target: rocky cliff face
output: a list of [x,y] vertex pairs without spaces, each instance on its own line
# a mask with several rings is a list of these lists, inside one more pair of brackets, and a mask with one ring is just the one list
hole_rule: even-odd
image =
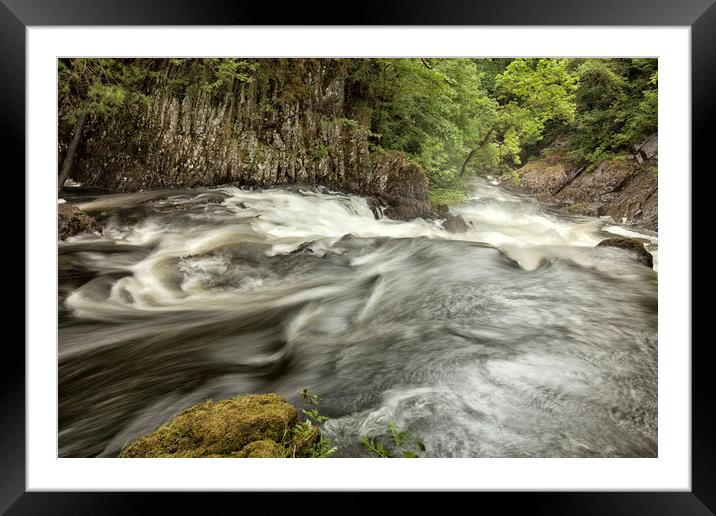
[[259,60],[258,65],[282,71],[265,80],[239,84],[230,94],[219,100],[208,91],[196,89],[189,93],[175,91],[170,68],[150,90],[148,104],[134,106],[110,120],[93,120],[84,132],[82,148],[78,151],[72,176],[77,181],[118,191],[133,191],[172,187],[186,187],[228,184],[262,187],[291,183],[319,184],[337,190],[376,197],[390,206],[395,217],[432,216],[427,197],[427,180],[421,170],[406,161],[400,153],[370,152],[367,128],[355,121],[359,116],[347,101],[346,85],[347,67],[345,60],[305,60],[279,63],[274,60]]
[[559,144],[546,151],[541,159],[529,162],[517,171],[519,178],[519,189],[537,194],[541,200],[561,205],[569,212],[595,216],[611,216],[616,222],[638,225],[654,231],[658,230],[658,177],[657,173],[658,157],[657,134],[636,146],[633,155],[603,161],[592,170],[568,162]]

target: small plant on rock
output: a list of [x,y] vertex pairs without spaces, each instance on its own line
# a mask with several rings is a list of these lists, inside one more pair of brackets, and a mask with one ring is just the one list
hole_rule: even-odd
[[[386,436],[364,436],[360,438],[361,445],[372,455],[379,458],[419,458],[426,450],[425,445],[422,439],[409,433],[409,432],[401,430],[395,422],[392,421],[388,423]],[[388,443],[385,442],[385,437],[387,437]]]
[[330,457],[336,453],[337,449],[333,442],[322,435],[318,426],[328,421],[329,418],[319,413],[317,407],[322,399],[317,394],[309,392],[306,387],[301,391],[301,395],[304,400],[304,406],[302,410],[305,420],[295,424],[292,430],[291,441],[287,447],[287,457],[301,457],[324,458]]

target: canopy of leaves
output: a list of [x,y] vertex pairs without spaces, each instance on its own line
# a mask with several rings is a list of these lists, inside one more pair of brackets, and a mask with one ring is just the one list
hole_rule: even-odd
[[577,93],[577,114],[573,133],[574,155],[577,159],[595,164],[612,154],[627,148],[647,135],[656,131],[658,122],[657,59],[574,59],[570,67],[578,73],[580,80],[580,86]]
[[512,169],[560,135],[569,135],[572,157],[577,161],[593,164],[628,147],[657,129],[657,61],[653,59],[491,59],[436,59],[415,58],[354,60],[348,82],[359,91],[363,117],[369,123],[373,146],[403,151],[426,170],[430,180],[430,194],[435,203],[457,203],[464,197],[466,189],[458,171],[463,167],[472,172],[499,173]]
[[58,60],[58,100],[62,116],[65,122],[73,124],[83,112],[101,116],[110,116],[130,102],[146,102],[147,98],[142,89],[144,82],[152,73],[156,66],[156,60],[148,59],[79,58],[63,58]]

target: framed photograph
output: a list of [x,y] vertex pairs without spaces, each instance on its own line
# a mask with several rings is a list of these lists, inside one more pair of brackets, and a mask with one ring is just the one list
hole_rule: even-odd
[[4,377],[3,474],[0,509],[9,513],[128,511],[141,507],[140,491],[430,491],[523,492],[532,510],[554,514],[625,512],[711,514],[715,509],[712,383],[704,344],[691,344],[691,170],[705,166],[706,128],[713,115],[716,8],[711,0],[690,0],[674,7],[644,0],[625,5],[607,1],[579,5],[565,0],[543,5],[517,0],[487,6],[464,3],[368,6],[353,19],[331,20],[328,9],[291,7],[273,14],[270,7],[160,1],[150,4],[1,0],[4,135],[25,169],[26,235],[26,342]]

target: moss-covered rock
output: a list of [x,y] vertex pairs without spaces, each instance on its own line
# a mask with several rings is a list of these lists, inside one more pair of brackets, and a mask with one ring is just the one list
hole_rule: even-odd
[[262,439],[264,440],[255,441],[247,445],[240,451],[234,455],[232,455],[238,458],[282,458],[286,456],[286,448],[271,439]]
[[123,450],[120,457],[232,457],[283,456],[283,452],[274,447],[289,440],[298,416],[296,409],[278,394],[262,394],[241,396],[217,402],[206,401],[189,408],[155,431],[138,439]]
[[60,240],[80,233],[96,231],[101,231],[101,226],[90,216],[73,205],[68,203],[58,204],[58,235]]

